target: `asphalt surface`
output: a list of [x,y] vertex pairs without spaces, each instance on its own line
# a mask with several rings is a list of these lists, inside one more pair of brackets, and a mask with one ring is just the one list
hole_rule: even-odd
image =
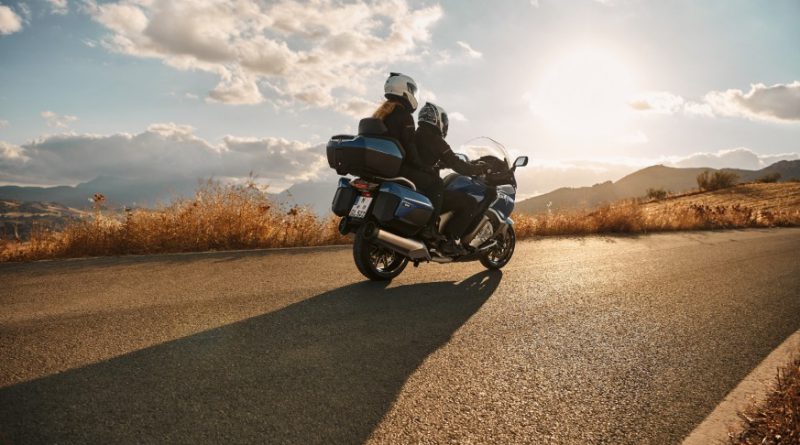
[[412,267],[388,286],[362,281],[345,246],[314,250],[153,256],[0,265],[0,444],[71,443],[606,443],[677,444],[774,348],[800,327],[800,229],[776,229],[606,238],[556,239],[519,242],[515,256],[503,272],[486,273],[479,263]]

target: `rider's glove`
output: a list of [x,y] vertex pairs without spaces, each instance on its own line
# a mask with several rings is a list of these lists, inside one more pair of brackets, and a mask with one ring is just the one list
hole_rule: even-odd
[[489,173],[491,173],[491,169],[489,168],[488,164],[482,161],[474,161],[473,164],[474,166],[478,167],[479,171],[479,175],[485,175]]

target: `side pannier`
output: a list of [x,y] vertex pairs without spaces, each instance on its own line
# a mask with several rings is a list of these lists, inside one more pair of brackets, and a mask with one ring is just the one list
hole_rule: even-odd
[[350,211],[353,204],[358,195],[358,191],[350,185],[349,181],[345,178],[339,178],[338,186],[332,202],[332,210],[334,214],[341,217],[347,215]]
[[427,197],[407,187],[395,183],[387,182],[381,185],[374,203],[372,214],[382,226],[388,228],[402,236],[411,236],[416,234],[427,224],[433,213],[433,205]]

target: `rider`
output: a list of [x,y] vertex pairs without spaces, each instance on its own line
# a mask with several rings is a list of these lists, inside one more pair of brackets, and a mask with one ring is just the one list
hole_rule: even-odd
[[[416,110],[418,103],[415,96],[417,89],[415,81],[409,76],[398,73],[391,73],[384,85],[386,101],[374,112],[372,117],[381,119],[387,127],[389,136],[398,140],[406,153],[400,171],[400,176],[407,178],[415,184],[417,191],[427,196],[432,202],[436,208],[441,206],[443,185],[437,171],[430,165],[426,165],[420,156],[415,141],[415,127],[412,113]],[[421,235],[425,238],[435,240],[437,236],[434,226],[436,220],[434,216],[423,230]]]
[[[438,178],[437,163],[462,175],[474,176],[486,174],[488,169],[486,164],[479,161],[472,163],[467,162],[457,157],[445,140],[448,131],[449,121],[446,111],[441,107],[427,101],[419,112],[418,121],[419,125],[414,138],[419,155],[424,166],[435,170]],[[457,241],[470,222],[478,203],[472,198],[461,193],[446,193],[447,207],[455,212],[447,225],[443,234],[448,238],[442,247],[443,253],[454,254],[462,252]],[[434,202],[434,213],[431,220],[436,221],[441,210],[442,204],[441,198],[438,202]],[[439,196],[441,196],[444,186],[441,182]]]

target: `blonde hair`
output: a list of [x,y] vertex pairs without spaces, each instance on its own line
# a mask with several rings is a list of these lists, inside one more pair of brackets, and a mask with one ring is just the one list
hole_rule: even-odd
[[390,114],[394,111],[397,106],[400,106],[400,104],[394,101],[386,100],[376,109],[372,115],[373,118],[377,118],[383,120]]

